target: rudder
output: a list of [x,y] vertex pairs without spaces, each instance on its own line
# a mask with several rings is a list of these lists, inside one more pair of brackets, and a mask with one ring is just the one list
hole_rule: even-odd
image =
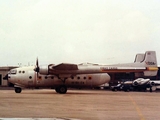
[[141,62],[144,63],[146,67],[157,67],[157,63],[156,52],[154,51],[146,51],[145,55],[144,56],[144,60]]
[[142,62],[145,66],[147,69],[147,71],[144,71],[144,76],[156,76],[157,74],[158,68],[157,63],[156,52],[154,51],[146,51],[144,59]]

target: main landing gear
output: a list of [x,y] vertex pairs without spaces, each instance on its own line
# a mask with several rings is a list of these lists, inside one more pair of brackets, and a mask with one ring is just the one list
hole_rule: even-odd
[[56,87],[55,90],[57,93],[64,94],[67,92],[67,87],[64,85],[63,85]]
[[[63,85],[59,85],[61,86],[57,86],[55,89],[56,92],[61,94],[65,94],[67,91],[67,86]],[[65,85],[65,81],[66,81],[68,77],[66,77],[60,78],[58,75],[58,77]]]
[[21,93],[22,89],[19,87],[15,87],[15,92],[17,93]]

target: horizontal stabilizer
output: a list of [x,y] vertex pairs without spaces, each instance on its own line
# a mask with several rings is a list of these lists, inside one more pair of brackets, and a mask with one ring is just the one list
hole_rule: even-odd
[[157,75],[157,71],[144,71],[144,76],[156,76]]

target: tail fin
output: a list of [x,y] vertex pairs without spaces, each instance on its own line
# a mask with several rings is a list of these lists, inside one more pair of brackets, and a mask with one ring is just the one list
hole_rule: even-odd
[[140,54],[136,54],[135,60],[134,63],[137,62],[142,62],[144,59],[144,55],[146,54],[144,54],[138,53]]
[[157,63],[156,52],[154,51],[146,51],[145,55],[144,56],[144,60],[142,60],[142,63],[144,63],[146,67],[157,67]]
[[146,52],[144,56],[144,60],[140,63],[143,63],[144,66],[147,67],[147,71],[144,71],[144,76],[156,76],[157,74],[158,68],[157,63],[156,52],[154,51],[146,51]]
[[[139,76],[137,77],[152,76],[156,76],[157,74],[158,68],[157,63],[156,52],[154,51],[146,51],[145,54],[137,54],[135,59],[134,63],[119,64],[115,64],[111,66],[121,67],[119,66],[124,67],[133,67],[135,71],[138,70],[136,71],[138,71],[139,68],[143,68],[142,72],[136,72],[135,73],[135,75]],[[127,70],[126,71],[127,73]]]

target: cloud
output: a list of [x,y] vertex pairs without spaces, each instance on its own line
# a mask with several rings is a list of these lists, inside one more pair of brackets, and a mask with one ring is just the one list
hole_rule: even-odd
[[141,43],[142,42],[147,41],[145,40],[150,39],[150,34],[148,33],[152,32],[149,30],[151,30],[151,26],[149,18],[148,19],[145,15],[138,11],[133,11],[129,13],[124,16],[121,17],[123,18],[116,20],[114,20],[110,26],[110,32],[109,30],[110,34],[109,32],[110,37],[114,40],[128,41],[134,43],[132,42],[137,42],[137,41]]
[[[137,1],[132,3],[127,1],[100,1],[96,0],[90,1],[86,0],[76,1],[69,0],[69,1],[38,0],[31,2],[33,1],[18,1],[20,0],[14,2],[14,4],[10,4],[7,2],[3,2],[0,9],[2,16],[0,21],[1,29],[0,27],[1,43],[1,54],[6,53],[3,60],[2,64],[8,63],[13,64],[17,64],[17,61],[25,64],[29,61],[34,61],[38,55],[42,63],[48,62],[51,63],[70,62],[77,63],[83,62],[106,63],[115,63],[128,62],[133,61],[134,57],[137,52],[144,52],[147,50],[160,50],[157,43],[159,36],[159,21],[155,18],[151,11],[147,14],[148,8],[145,3],[141,2]],[[9,57],[12,57],[13,61],[10,61]],[[155,16],[159,13],[154,11]],[[146,7],[141,8],[142,5]],[[148,9],[152,8],[150,5]],[[138,2],[138,6],[136,6],[137,2]],[[153,45],[150,45],[152,41]],[[6,61],[4,60],[9,59]]]

